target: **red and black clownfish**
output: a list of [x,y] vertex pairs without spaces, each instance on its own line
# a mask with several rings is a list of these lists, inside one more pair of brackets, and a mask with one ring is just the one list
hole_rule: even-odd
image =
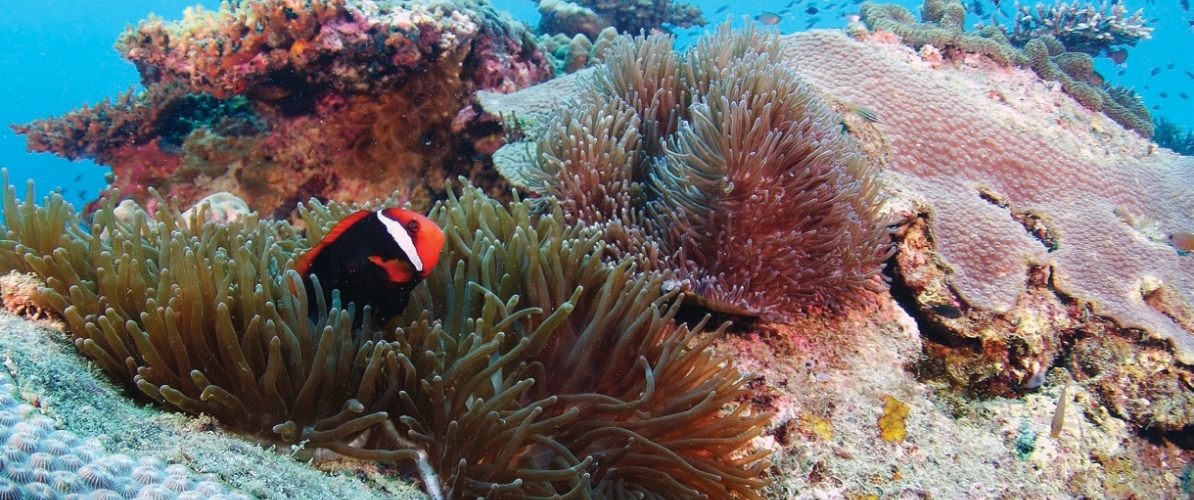
[[359,211],[337,223],[322,240],[298,259],[294,267],[303,280],[309,299],[309,315],[314,320],[318,319],[318,307],[310,275],[317,275],[326,302],[330,308],[333,290],[339,290],[342,308],[353,302],[357,311],[352,328],[361,328],[363,306],[370,306],[377,325],[383,325],[390,319],[402,313],[415,286],[429,275],[437,263],[445,241],[444,233],[434,222],[420,214],[397,208],[390,208],[378,212]]

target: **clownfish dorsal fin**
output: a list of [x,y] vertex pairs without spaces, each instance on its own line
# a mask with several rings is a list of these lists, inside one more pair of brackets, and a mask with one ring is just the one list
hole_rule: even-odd
[[312,262],[319,253],[327,246],[333,243],[345,232],[362,219],[371,216],[374,212],[362,210],[355,213],[341,220],[313,247],[305,252],[296,262],[294,268],[303,279],[307,279]]

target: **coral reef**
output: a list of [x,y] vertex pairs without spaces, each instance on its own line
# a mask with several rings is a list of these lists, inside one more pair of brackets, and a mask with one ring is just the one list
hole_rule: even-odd
[[27,136],[28,151],[41,153],[52,152],[70,160],[92,158],[106,164],[114,160],[112,155],[123,148],[149,143],[164,134],[160,131],[166,127],[168,110],[175,109],[186,96],[186,90],[180,85],[159,85],[140,92],[129,91],[118,96],[114,102],[109,98],[91,107],[85,105],[80,109],[51,120],[36,120],[28,124],[10,126],[16,133]]
[[805,310],[846,308],[867,302],[869,294],[882,289],[878,274],[889,253],[887,229],[877,218],[879,199],[874,174],[849,137],[842,133],[841,119],[774,58],[778,47],[775,36],[756,31],[732,32],[724,25],[716,35],[704,37],[682,57],[673,52],[671,37],[657,36],[620,41],[606,56],[606,64],[594,73],[592,85],[551,119],[536,146],[539,154],[520,173],[530,190],[559,199],[569,220],[601,228],[608,238],[612,259],[635,255],[643,269],[672,269],[677,282],[702,298],[714,310],[781,320]]
[[916,49],[929,44],[938,49],[956,49],[965,52],[983,54],[1003,64],[1023,64],[1027,59],[1010,44],[1001,31],[988,29],[976,34],[967,34],[964,30],[965,7],[960,2],[945,0],[925,0],[921,14],[922,21],[918,21],[908,9],[900,5],[865,2],[860,6],[859,16],[869,29],[886,31],[896,34],[903,42]]
[[7,498],[58,498],[60,494],[91,498],[182,498],[249,499],[248,495],[232,491],[212,478],[198,476],[188,467],[177,464],[168,466],[158,458],[146,457],[136,460],[124,455],[106,453],[95,439],[81,439],[69,431],[57,430],[52,419],[39,414],[32,406],[21,402],[11,378],[5,370],[0,370],[0,434],[6,442],[0,464],[0,496]]
[[[900,218],[892,294],[916,318],[923,341],[923,360],[913,362],[914,372],[946,394],[1019,399],[1042,389],[1051,367],[1065,366],[1097,408],[1087,419],[1176,439],[1193,423],[1189,409],[1194,377],[1194,316],[1188,293],[1194,279],[1186,262],[1187,234],[1194,225],[1189,160],[1161,149],[1082,105],[1026,68],[1008,68],[984,57],[959,55],[966,64],[932,64],[891,37],[873,35],[858,41],[836,33],[817,32],[784,37],[781,61],[813,86],[834,109],[870,111],[844,113],[843,124],[870,160],[883,167],[884,212]],[[591,136],[563,159],[600,168],[578,170],[566,183],[599,183],[608,188],[577,200],[576,218],[594,217],[623,228],[641,214],[617,208],[623,199],[649,196],[648,190],[636,188],[623,160],[645,151],[646,134],[630,135],[620,121],[642,128],[633,106],[614,103],[600,113],[572,106],[569,134]],[[549,102],[592,99],[594,74],[584,72],[509,96],[482,95],[483,106],[542,120]],[[502,171],[521,184],[539,182],[524,169],[533,154],[512,155]],[[1103,342],[1116,345],[1117,361],[1092,355]],[[773,364],[772,352],[754,346],[752,356]],[[853,337],[830,337],[823,343],[853,346]],[[1073,468],[1087,486],[1105,480]],[[784,338],[767,327],[760,327],[759,339]],[[1049,431],[1037,429],[1034,446],[1041,449]],[[909,427],[917,426],[915,408],[909,415]],[[813,327],[803,338],[822,335]],[[1019,435],[1019,419],[1010,428]],[[881,408],[881,397],[869,400]]]
[[[445,262],[417,289],[398,329],[351,331],[355,307],[316,297],[321,312],[315,325],[306,321],[307,294],[292,266],[293,256],[358,207],[312,203],[299,208],[308,231],[304,239],[286,222],[260,222],[255,215],[220,223],[205,220],[208,210],[196,210],[184,221],[176,205],[159,199],[153,216],[137,206],[120,218],[113,199],[106,200],[86,232],[60,196],[48,197],[45,208],[16,200],[11,186],[4,195],[5,239],[0,240],[0,257],[7,268],[38,273],[48,284],[38,293],[67,322],[76,346],[122,382],[166,406],[215,416],[228,427],[278,445],[321,448],[360,459],[414,463],[432,497],[455,498],[478,495],[609,495],[619,491],[654,492],[667,498],[755,496],[768,452],[742,454],[744,445],[759,433],[768,416],[751,410],[743,377],[726,357],[716,356],[707,348],[722,332],[677,324],[678,293],[662,293],[662,274],[634,273],[632,260],[606,266],[600,237],[584,227],[566,225],[559,210],[535,218],[527,201],[507,209],[470,188],[431,213],[448,235]],[[363,325],[372,325],[365,307]]]
[[612,27],[606,27],[599,32],[593,40],[580,33],[570,38],[562,34],[552,36],[540,35],[540,42],[546,51],[553,59],[557,75],[570,74],[584,68],[593,66],[604,62],[604,55],[612,46],[618,35],[617,30]]
[[598,38],[599,32],[608,27],[613,27],[620,33],[634,35],[668,31],[669,26],[684,28],[707,25],[700,8],[687,3],[662,0],[651,2],[636,2],[620,0],[539,0],[538,6],[541,17],[538,32],[546,34],[561,34],[571,38],[579,34],[593,40]]
[[129,392],[111,383],[111,378],[75,348],[61,323],[56,321],[33,321],[0,313],[0,350],[5,360],[3,375],[12,377],[17,397],[25,403],[19,414],[24,418],[49,417],[57,430],[71,432],[82,441],[96,442],[108,453],[127,455],[134,463],[146,458],[164,462],[173,467],[185,466],[202,474],[202,480],[213,481],[254,498],[271,499],[325,499],[329,498],[390,499],[425,499],[424,493],[400,478],[386,476],[392,465],[346,460],[318,460],[314,463],[295,460],[293,456],[266,448],[226,431],[218,421],[207,415],[192,416],[155,407],[142,398],[130,398]]
[[[1036,390],[999,397],[988,393],[952,390],[946,381],[926,376],[923,347],[935,334],[885,296],[878,309],[840,319],[824,317],[799,318],[791,325],[773,325],[723,339],[717,347],[753,374],[759,403],[778,412],[763,441],[774,448],[775,481],[762,492],[769,498],[1068,498],[1084,496],[1095,498],[1173,498],[1185,495],[1180,478],[1194,454],[1159,436],[1141,437],[1130,423],[1107,411],[1094,392],[1075,382],[1069,387],[1061,430],[1055,438],[1050,433],[1066,378],[1055,368]],[[903,429],[902,442],[884,440],[885,421],[892,431]],[[893,405],[888,413],[889,397],[905,404]]]
[[1077,0],[1070,4],[1060,0],[1048,8],[1039,3],[1033,8],[1020,4],[1012,24],[1014,30],[1007,36],[1012,43],[1022,47],[1032,40],[1048,35],[1056,39],[1070,51],[1094,55],[1111,51],[1120,46],[1134,46],[1138,41],[1150,39],[1153,28],[1145,26],[1142,9],[1138,9],[1133,15],[1127,16],[1127,10],[1122,1],[1109,2],[1105,0],[1101,6],[1088,3],[1080,5]]
[[[1055,8],[1062,18],[1048,17],[1048,21],[1026,21],[1023,14],[1016,20],[1025,24],[1025,31],[1018,28],[1011,38],[1001,26],[981,26],[976,34],[965,34],[963,25],[966,9],[960,2],[948,0],[925,0],[920,22],[904,7],[892,4],[863,3],[859,14],[868,28],[895,33],[904,43],[914,48],[955,49],[965,53],[982,54],[1004,65],[1029,65],[1044,79],[1061,82],[1063,89],[1089,109],[1103,112],[1117,122],[1147,138],[1153,134],[1152,121],[1148,111],[1134,94],[1109,91],[1103,88],[1102,77],[1093,72],[1093,62],[1090,56],[1119,43],[1133,45],[1135,39],[1120,33],[1124,25],[1136,26],[1138,37],[1147,38],[1149,29],[1140,25],[1139,13],[1128,21],[1123,19],[1124,10],[1120,3],[1114,4],[1109,21],[1092,6],[1082,11],[1101,20],[1096,27],[1081,21],[1071,22],[1068,12],[1077,9],[1077,3]],[[1040,22],[1047,22],[1050,29],[1037,27]],[[1053,25],[1071,27],[1052,30]],[[1072,30],[1088,30],[1078,34]],[[853,38],[865,38],[865,33]]]
[[467,1],[378,4],[365,0],[319,0],[298,3],[280,0],[254,0],[223,5],[219,11],[188,10],[182,21],[168,23],[153,17],[128,30],[117,43],[122,55],[137,66],[146,90],[68,114],[13,127],[26,136],[30,150],[54,153],[70,159],[91,158],[114,169],[111,185],[143,205],[151,204],[150,187],[189,206],[210,193],[225,190],[245,200],[257,212],[276,217],[292,216],[295,204],[304,199],[371,199],[403,190],[424,210],[443,193],[446,182],[462,174],[500,195],[497,177],[479,156],[493,152],[500,137],[500,123],[473,110],[473,94],[477,89],[507,92],[550,78],[554,69],[532,36],[519,24],[482,2]]
[[13,271],[0,277],[0,306],[11,315],[25,317],[33,319],[51,319],[51,310],[49,304],[44,301],[37,292],[46,284],[33,273],[21,273]]
[[1043,79],[1060,82],[1063,89],[1086,107],[1095,111],[1101,111],[1126,128],[1136,131],[1143,137],[1152,137],[1154,132],[1150,114],[1140,98],[1133,92],[1104,87],[1099,76],[1093,71],[1094,63],[1090,55],[1080,52],[1072,52],[1050,35],[1043,35],[1026,43],[1024,50],[1030,65]]
[[[1194,360],[1194,334],[1183,320],[1194,279],[1184,255],[1165,238],[1151,238],[1142,228],[1154,226],[1163,235],[1182,234],[1194,225],[1190,159],[1159,150],[1140,137],[1115,132],[1115,125],[1076,106],[1075,102],[1021,71],[1003,75],[981,65],[932,68],[915,54],[892,44],[855,42],[837,34],[817,33],[787,38],[786,53],[800,75],[825,92],[873,108],[880,119],[860,136],[870,157],[889,167],[904,201],[899,204],[907,222],[900,232],[896,292],[908,295],[907,307],[921,313],[930,341],[925,348],[955,383],[1005,394],[1033,388],[1049,367],[1063,361],[1075,367],[1098,365],[1099,370],[1073,368],[1076,373],[1109,373],[1119,370],[1087,356],[1092,350],[1073,350],[1074,341],[1120,337],[1142,353],[1160,346],[1173,357],[1159,360],[1164,379],[1188,377]],[[1172,432],[1194,422],[1182,407],[1194,389],[1156,377],[1119,377],[1121,394],[1147,398],[1167,415],[1125,412],[1137,426]],[[1156,290],[1172,291],[1161,301]],[[1157,358],[1143,353],[1130,359]],[[921,102],[940,103],[929,110]]]

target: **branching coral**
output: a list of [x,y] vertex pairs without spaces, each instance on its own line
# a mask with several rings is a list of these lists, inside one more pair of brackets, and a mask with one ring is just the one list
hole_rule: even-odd
[[18,205],[11,187],[4,194],[5,223],[0,255],[5,268],[33,272],[47,280],[41,296],[66,319],[77,346],[119,379],[161,403],[190,412],[213,414],[230,427],[269,442],[325,448],[356,458],[414,463],[434,498],[553,496],[572,498],[642,494],[668,498],[755,496],[766,456],[741,450],[760,431],[767,415],[751,414],[743,377],[726,358],[715,356],[707,347],[719,333],[676,323],[677,292],[663,293],[661,274],[636,272],[630,259],[611,266],[605,262],[601,237],[586,226],[568,225],[558,208],[535,217],[528,201],[505,208],[471,187],[432,212],[448,238],[442,265],[416,290],[397,330],[351,331],[353,307],[321,303],[318,323],[307,321],[307,297],[298,275],[289,269],[293,256],[358,207],[312,203],[299,208],[309,233],[302,238],[285,222],[265,222],[251,216],[224,224],[207,220],[204,209],[185,217],[162,199],[152,215],[137,207],[121,217],[111,200],[95,215],[90,231],[81,229],[69,206],[55,194],[40,208],[27,199]]
[[1109,5],[1105,0],[1100,7],[1089,3],[1081,5],[1076,0],[1071,4],[1060,1],[1048,8],[1038,3],[1034,9],[1020,4],[1013,25],[1014,30],[1009,36],[1010,41],[1018,46],[1023,46],[1031,40],[1046,35],[1052,36],[1064,45],[1068,51],[1096,55],[1122,45],[1133,46],[1139,41],[1150,39],[1153,28],[1145,26],[1142,9],[1138,9],[1133,15],[1127,16],[1127,10],[1119,0]]
[[732,32],[724,26],[716,36],[704,38],[682,58],[673,52],[669,37],[655,36],[623,42],[607,54],[607,66],[598,70],[589,93],[560,112],[539,144],[539,160],[525,173],[533,190],[559,198],[568,216],[586,224],[602,226],[615,257],[637,254],[644,268],[668,268],[715,309],[779,320],[798,313],[798,307],[842,308],[856,305],[882,286],[877,274],[890,253],[886,228],[876,219],[880,200],[873,172],[841,127],[841,120],[788,70],[776,64],[777,43],[773,36],[755,30]]

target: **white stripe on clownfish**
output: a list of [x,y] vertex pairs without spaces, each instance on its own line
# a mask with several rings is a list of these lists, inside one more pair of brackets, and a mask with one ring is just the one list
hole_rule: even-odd
[[377,213],[379,219],[385,226],[387,231],[405,254],[414,267],[417,272],[423,272],[423,265],[411,236],[402,223],[390,218],[383,211]]

